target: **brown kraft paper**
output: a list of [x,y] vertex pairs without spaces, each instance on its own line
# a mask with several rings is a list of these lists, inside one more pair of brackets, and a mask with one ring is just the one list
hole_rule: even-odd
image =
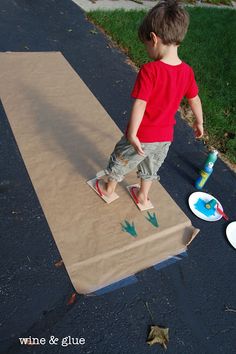
[[[149,212],[157,216],[159,227],[155,227],[147,220],[148,212],[140,212],[129,195],[126,186],[138,182],[135,171],[130,174],[118,186],[116,191],[120,198],[108,205],[87,185],[86,181],[95,177],[97,172],[105,168],[111,152],[122,134],[105,110],[63,56],[60,52],[20,53],[0,53],[1,76],[0,85],[0,96],[18,146],[31,180],[44,212],[46,218],[71,280],[78,293],[87,294],[142,270],[185,250],[198,231],[192,226],[191,222],[171,198],[158,181],[152,184],[150,198],[155,207]],[[134,224],[137,234],[136,238],[122,229],[126,222]]]

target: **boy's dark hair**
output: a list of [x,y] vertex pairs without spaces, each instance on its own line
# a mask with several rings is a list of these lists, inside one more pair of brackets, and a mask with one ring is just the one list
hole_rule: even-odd
[[189,22],[189,18],[188,14],[182,6],[177,0],[161,0],[158,4],[151,9],[145,17],[139,28],[138,32],[139,38],[142,42],[146,41],[151,40],[150,33],[153,32],[162,39],[163,44],[167,45],[172,44],[179,45],[184,38],[188,28]]

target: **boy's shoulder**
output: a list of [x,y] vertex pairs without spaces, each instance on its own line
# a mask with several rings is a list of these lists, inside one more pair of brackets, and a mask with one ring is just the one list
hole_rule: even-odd
[[152,78],[153,79],[155,79],[158,74],[158,66],[157,61],[150,61],[152,62],[148,62],[142,65],[141,64],[140,71],[138,72],[144,76],[148,76]]
[[185,70],[192,71],[193,71],[192,67],[190,65],[184,61],[182,61],[182,64]]
[[191,66],[185,62],[183,60],[181,64],[175,65],[177,66],[167,64],[159,60],[155,61],[154,61],[143,64],[140,69],[139,74],[139,79],[144,80],[150,80],[155,81],[159,79],[163,80],[163,78],[170,77],[174,77],[177,75],[181,75],[184,80],[188,80],[191,81],[194,79],[195,75],[193,70]]
[[[157,60],[155,61],[148,62],[142,65],[140,69],[150,71],[155,71],[159,69],[159,68],[165,66],[168,70],[168,68],[171,69],[176,67],[168,64],[166,64],[160,60]],[[181,64],[176,66],[180,67],[184,70],[189,71],[193,71],[192,67],[184,61],[183,60]]]
[[149,71],[155,70],[158,65],[157,64],[158,61],[152,61],[145,63],[141,65],[140,70],[144,70]]

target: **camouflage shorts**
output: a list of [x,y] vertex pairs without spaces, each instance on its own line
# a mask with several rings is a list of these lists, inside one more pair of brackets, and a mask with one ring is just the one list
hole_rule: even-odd
[[169,142],[141,143],[142,148],[146,156],[139,155],[134,148],[130,143],[124,135],[116,145],[112,153],[107,167],[105,170],[106,176],[107,174],[109,180],[116,180],[117,182],[121,182],[126,174],[133,170],[137,167],[137,175],[141,178],[147,180],[159,180],[159,175],[158,177],[157,172],[161,166],[164,161],[166,157],[171,143]]

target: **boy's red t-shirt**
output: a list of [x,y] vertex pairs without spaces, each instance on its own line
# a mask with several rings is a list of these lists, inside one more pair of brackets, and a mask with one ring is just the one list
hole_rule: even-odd
[[159,60],[153,62],[147,63],[142,66],[138,74],[131,96],[137,99],[141,99],[147,102],[145,112],[141,123],[137,133],[137,136],[141,142],[168,142],[173,140],[174,126],[176,124],[175,115],[179,107],[181,101],[184,96],[188,98],[188,99],[193,98],[198,94],[198,87],[195,80],[192,68],[187,64],[183,62],[177,66],[169,65]]

